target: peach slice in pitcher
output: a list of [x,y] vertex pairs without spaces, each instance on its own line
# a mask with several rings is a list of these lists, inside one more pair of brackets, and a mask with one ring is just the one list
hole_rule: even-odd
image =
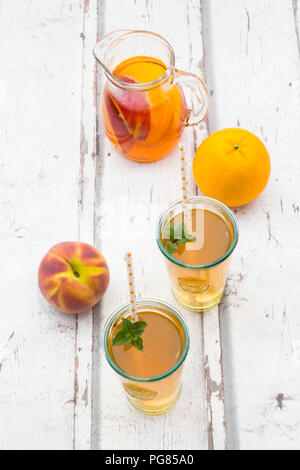
[[[111,126],[117,140],[123,152],[127,153],[133,145],[135,140],[145,140],[149,134],[150,128],[150,109],[146,94],[146,92],[140,91],[133,92],[116,87],[110,87],[106,86],[104,94],[104,102]],[[124,82],[131,83],[137,83],[136,79],[126,76],[117,77]]]
[[107,81],[102,93],[101,106],[101,117],[105,133],[118,152],[126,158],[140,162],[150,162],[158,160],[169,154],[176,146],[185,127],[195,125],[203,121],[207,115],[209,102],[209,94],[201,78],[191,73],[175,69],[175,54],[170,43],[158,34],[148,31],[122,29],[111,32],[98,41],[93,48],[93,53],[95,58],[104,70]]

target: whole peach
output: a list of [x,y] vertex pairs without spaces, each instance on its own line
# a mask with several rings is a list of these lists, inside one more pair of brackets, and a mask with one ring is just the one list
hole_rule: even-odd
[[103,296],[108,286],[110,277],[107,263],[103,255],[90,245],[80,242],[62,242],[52,247],[43,258],[40,264],[38,274],[38,282],[40,290],[44,297],[52,306],[65,313],[74,314],[86,311],[92,308]]

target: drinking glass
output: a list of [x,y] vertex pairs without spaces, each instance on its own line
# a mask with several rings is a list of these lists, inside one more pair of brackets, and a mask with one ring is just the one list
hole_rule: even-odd
[[[189,198],[189,203],[186,207],[182,199],[180,199],[170,204],[160,215],[157,227],[157,244],[165,260],[171,284],[171,288],[175,298],[182,306],[188,310],[196,312],[202,312],[214,308],[221,300],[223,295],[230,259],[238,240],[238,230],[236,218],[228,207],[216,200],[208,197],[200,196],[194,196]],[[167,250],[162,241],[165,228],[174,217],[181,217],[182,213],[191,218],[192,210],[199,209],[210,211],[221,217],[227,225],[230,235],[230,244],[226,252],[220,257],[206,264],[188,264],[174,258]],[[203,236],[203,225],[205,218],[199,217],[197,221],[197,226],[193,232]],[[187,249],[192,248],[193,243],[186,243]],[[211,237],[219,235],[215,233],[211,233]]]
[[[132,305],[130,304],[125,305],[117,309],[107,321],[104,332],[104,345],[106,358],[109,364],[118,375],[129,402],[138,410],[145,414],[154,415],[162,414],[168,411],[176,402],[179,396],[181,388],[180,382],[183,364],[188,352],[190,343],[188,329],[185,321],[178,311],[168,304],[164,302],[153,299],[145,299],[136,301],[137,307],[137,312],[152,312],[163,316],[171,320],[176,326],[183,341],[183,346],[182,353],[173,367],[158,375],[150,377],[134,377],[118,367],[114,360],[112,352],[112,343],[116,326],[120,322],[122,318],[130,318]],[[156,341],[154,336],[153,341]]]

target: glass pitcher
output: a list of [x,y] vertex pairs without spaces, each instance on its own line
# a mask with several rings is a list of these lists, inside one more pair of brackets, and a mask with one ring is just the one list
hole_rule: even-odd
[[162,158],[169,154],[176,145],[185,126],[195,125],[204,120],[208,112],[209,98],[207,90],[201,78],[190,73],[176,70],[174,52],[170,44],[160,35],[146,31],[118,30],[107,35],[95,45],[93,52],[96,59],[104,69],[107,78],[101,98],[101,115],[106,135],[121,155],[129,159],[141,162],[151,162]]

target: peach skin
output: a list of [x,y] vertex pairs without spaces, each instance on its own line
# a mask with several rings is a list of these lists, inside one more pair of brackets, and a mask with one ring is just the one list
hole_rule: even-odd
[[91,309],[103,296],[108,286],[110,278],[108,265],[103,255],[90,245],[79,242],[62,242],[52,247],[44,257],[40,264],[38,274],[38,282],[41,293],[51,305],[62,312],[70,314],[77,314]]

